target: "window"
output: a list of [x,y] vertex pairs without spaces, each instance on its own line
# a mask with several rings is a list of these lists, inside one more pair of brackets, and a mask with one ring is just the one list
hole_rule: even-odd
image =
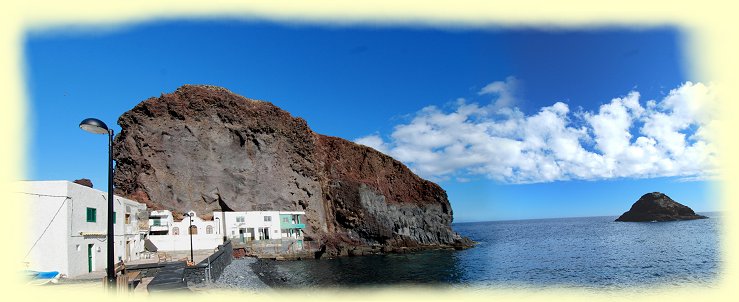
[[194,235],[198,234],[198,230],[197,226],[194,225],[189,227],[189,234]]
[[159,218],[153,218],[152,221],[152,226],[161,226],[161,219]]
[[212,234],[213,232],[213,227],[211,225],[207,225],[209,226],[206,226],[206,234]]
[[172,232],[173,235],[179,235],[179,228],[177,227],[173,227]]
[[130,213],[126,213],[125,216],[125,224],[131,224],[131,215]]
[[89,208],[88,206],[86,213],[86,221],[89,222],[96,222],[96,208]]
[[283,217],[282,220],[283,223],[289,223],[289,218],[287,217]]
[[116,213],[117,214],[114,210],[113,215],[113,224],[117,223],[116,222],[116,215],[117,217]]
[[243,222],[245,221],[245,217],[243,216],[237,216],[236,218],[236,222]]
[[264,221],[266,222],[270,222],[271,220],[271,216],[264,216]]

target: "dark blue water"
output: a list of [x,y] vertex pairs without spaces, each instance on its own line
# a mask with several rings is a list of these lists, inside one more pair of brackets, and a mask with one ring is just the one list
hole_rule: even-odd
[[326,287],[418,284],[441,284],[455,286],[534,287],[616,288],[670,285],[686,285],[711,286],[720,273],[719,216],[715,213],[703,213],[712,218],[699,220],[655,223],[634,223],[612,222],[617,217],[596,217],[506,221],[454,224],[453,229],[479,243],[476,247],[461,251],[428,251],[412,254],[351,257],[328,260],[315,260],[284,262],[260,261],[258,270],[279,283],[274,285],[288,287]]

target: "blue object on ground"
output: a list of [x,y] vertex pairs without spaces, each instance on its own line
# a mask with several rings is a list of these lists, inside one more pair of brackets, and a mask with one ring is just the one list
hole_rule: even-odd
[[60,273],[56,271],[50,271],[48,272],[39,272],[35,277],[35,278],[40,279],[50,279],[55,277]]

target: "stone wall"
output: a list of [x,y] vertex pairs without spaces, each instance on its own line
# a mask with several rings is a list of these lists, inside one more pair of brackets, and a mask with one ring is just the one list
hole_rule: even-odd
[[231,241],[230,240],[222,245],[219,245],[215,253],[194,266],[185,268],[184,277],[188,285],[200,283],[210,280],[211,282],[217,280],[221,275],[226,266],[227,266],[231,263],[233,258]]

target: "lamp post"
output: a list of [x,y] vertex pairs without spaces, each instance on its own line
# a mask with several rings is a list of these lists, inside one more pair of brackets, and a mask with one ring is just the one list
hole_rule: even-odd
[[192,234],[193,236],[192,227],[192,216],[190,213],[186,213],[182,215],[189,217],[189,225],[188,232],[190,236],[190,247],[191,261],[194,265],[193,249]]
[[110,288],[115,288],[116,284],[116,278],[114,264],[114,230],[113,217],[114,213],[113,208],[113,172],[113,139],[114,131],[108,128],[106,124],[99,119],[91,118],[86,118],[78,125],[81,129],[94,134],[108,134],[109,138],[108,167],[108,190],[107,233],[107,264],[106,271],[108,284]]
[[[227,237],[226,233],[228,229],[226,227],[225,212],[226,211],[222,209],[221,216],[221,221],[223,224],[223,229],[222,227],[223,232],[222,235],[223,239],[223,243],[224,243],[228,240]],[[220,229],[220,224],[219,227]]]
[[219,235],[221,231],[220,222],[220,218],[218,217],[213,218],[219,221],[215,223],[219,224],[218,225],[218,233]]

